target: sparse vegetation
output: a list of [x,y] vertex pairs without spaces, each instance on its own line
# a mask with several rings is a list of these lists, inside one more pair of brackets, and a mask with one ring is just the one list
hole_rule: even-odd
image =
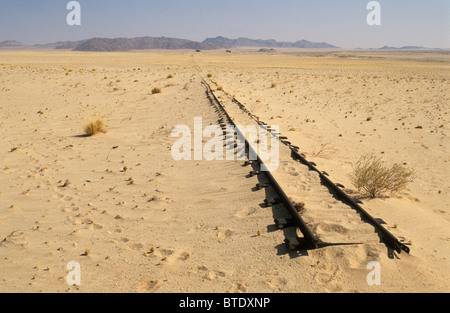
[[407,184],[411,182],[415,179],[415,171],[407,168],[400,164],[395,164],[389,167],[381,158],[372,154],[362,156],[356,164],[353,171],[349,176],[352,183],[364,197],[377,198],[385,196],[388,194],[393,195],[406,188]]
[[328,155],[332,154],[333,150],[330,145],[329,143],[325,143],[320,146],[320,148],[315,149],[313,153],[311,154],[315,157],[324,157],[324,158]]
[[162,89],[160,88],[156,88],[152,89],[151,93],[154,94],[158,94],[162,93]]
[[277,84],[276,83],[272,83],[271,86],[271,88],[276,88],[277,86]]
[[85,134],[88,136],[93,136],[100,133],[106,133],[105,124],[102,120],[99,119],[93,122],[89,122],[85,127]]
[[297,212],[301,213],[302,212],[306,209],[306,206],[304,202],[298,202],[300,203],[294,202],[293,203],[294,207],[297,211]]
[[207,76],[209,78],[211,78],[213,75],[210,73],[208,73]]

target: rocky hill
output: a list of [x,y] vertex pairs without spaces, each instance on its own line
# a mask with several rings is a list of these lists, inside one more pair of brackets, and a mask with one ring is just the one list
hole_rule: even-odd
[[7,40],[7,41],[0,42],[0,48],[10,48],[26,46],[22,43],[17,41],[10,40]]
[[327,43],[323,42],[311,42],[306,40],[302,40],[295,42],[279,42],[273,39],[267,40],[258,40],[246,38],[231,39],[224,37],[220,36],[215,38],[209,38],[203,41],[203,43],[206,43],[218,45],[226,45],[230,47],[249,47],[272,48],[301,48],[316,49],[333,48],[337,48],[337,47]]
[[73,51],[119,51],[142,50],[158,49],[162,50],[191,49],[196,50],[211,50],[223,48],[225,47],[220,44],[206,43],[202,43],[183,39],[179,39],[163,37],[139,37],[130,39],[124,38],[111,39],[101,38],[95,38],[87,40],[74,48]]

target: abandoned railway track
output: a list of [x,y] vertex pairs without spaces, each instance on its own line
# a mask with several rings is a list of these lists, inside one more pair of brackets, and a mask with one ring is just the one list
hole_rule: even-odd
[[[247,158],[244,166],[252,166],[249,176],[257,176],[259,181],[256,190],[266,189],[266,196],[265,203],[267,207],[272,207],[274,212],[274,221],[277,229],[284,231],[286,247],[291,250],[312,250],[330,246],[347,245],[357,245],[383,242],[391,255],[395,250],[399,254],[403,252],[409,253],[411,249],[407,245],[401,242],[382,225],[382,220],[373,217],[361,207],[359,203],[344,192],[340,184],[336,184],[329,179],[327,173],[320,171],[315,163],[309,162],[303,154],[299,152],[300,148],[292,144],[287,137],[275,131],[271,127],[254,115],[240,102],[222,88],[213,89],[211,85],[219,86],[211,79],[204,78],[200,73],[201,69],[195,64],[206,90],[206,94],[215,111],[219,115],[218,121],[224,136],[228,136],[227,125],[232,125],[236,131],[235,140],[239,137],[244,139]],[[264,164],[253,145],[239,129],[238,125],[253,123],[266,130],[268,134],[280,142],[280,160],[282,168],[274,173],[267,170],[261,170]],[[307,199],[292,200],[293,193],[297,198],[303,196]],[[249,155],[257,155],[256,160],[250,160]],[[214,93],[221,92],[219,97]],[[303,191],[297,193],[297,188]],[[336,213],[341,217],[336,219]]]

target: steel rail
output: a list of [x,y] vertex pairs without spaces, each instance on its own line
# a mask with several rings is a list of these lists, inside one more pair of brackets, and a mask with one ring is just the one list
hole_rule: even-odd
[[[379,232],[386,245],[400,254],[403,251],[410,254],[410,248],[401,242],[391,233],[385,228],[381,224],[378,220],[373,217],[357,203],[335,183],[328,178],[326,173],[319,170],[314,163],[308,161],[303,155],[298,152],[299,148],[293,145],[289,142],[287,137],[282,137],[278,134],[277,138],[284,144],[290,148],[294,156],[302,163],[306,165],[309,169],[318,173],[324,185],[333,190],[340,198],[344,202],[361,214],[365,220],[369,223]],[[227,96],[235,103],[257,123],[267,127],[267,124],[256,118],[251,112],[247,110],[245,106],[234,97],[228,93],[224,91]],[[269,130],[272,135],[274,134]]]
[[[289,249],[312,250],[331,246],[363,244],[361,243],[330,243],[324,242],[314,235],[303,219],[294,205],[270,171],[264,171],[258,172],[252,171],[250,175],[257,175],[264,174],[265,176],[280,198],[279,200],[270,199],[266,199],[266,205],[270,206],[274,204],[283,204],[292,216],[292,220],[283,219],[275,222],[279,228],[295,226],[299,228],[300,232],[303,234],[303,238],[293,237],[286,238],[285,242]],[[261,167],[265,164],[247,140],[228,113],[221,103],[212,91],[210,86],[202,76],[202,81],[206,88],[206,93],[211,102],[215,102],[219,109],[225,116],[234,128],[238,136],[244,140],[245,140],[246,152],[249,155],[253,155],[257,157],[257,161]],[[259,186],[263,188],[268,186]]]

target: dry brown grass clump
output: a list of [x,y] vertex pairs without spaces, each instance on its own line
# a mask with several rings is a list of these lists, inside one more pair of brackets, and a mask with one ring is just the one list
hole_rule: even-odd
[[154,94],[158,94],[162,93],[162,89],[160,88],[156,88],[152,89],[151,93]]
[[382,159],[374,155],[364,155],[359,160],[354,167],[353,171],[349,176],[352,183],[364,197],[377,198],[385,196],[388,194],[393,195],[406,188],[407,184],[411,182],[415,179],[415,171],[411,169],[406,168],[400,164],[395,164],[390,167],[388,167]]
[[85,134],[88,136],[93,136],[100,133],[106,133],[105,124],[102,120],[99,119],[93,122],[89,122],[85,127]]

